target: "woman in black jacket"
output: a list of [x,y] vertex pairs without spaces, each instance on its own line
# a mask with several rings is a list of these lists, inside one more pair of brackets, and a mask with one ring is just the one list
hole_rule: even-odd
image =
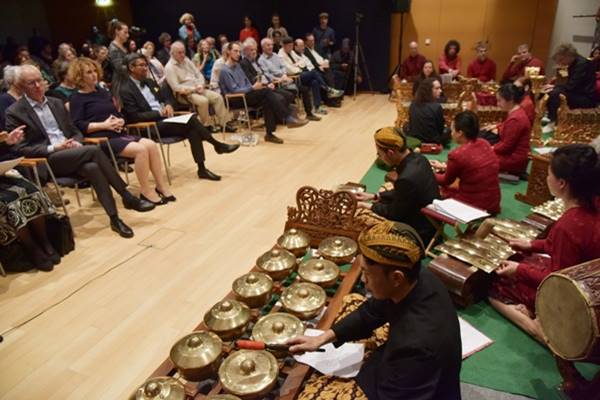
[[449,144],[450,138],[449,130],[445,128],[445,124],[442,106],[437,101],[441,95],[442,91],[442,87],[440,81],[435,78],[431,77],[422,81],[419,86],[414,99],[409,108],[409,120],[404,129],[405,133],[426,143],[435,143],[445,145]]

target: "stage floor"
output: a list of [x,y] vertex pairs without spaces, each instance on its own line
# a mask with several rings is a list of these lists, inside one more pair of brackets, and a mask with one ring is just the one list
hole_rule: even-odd
[[[283,230],[288,205],[294,205],[296,189],[305,184],[329,189],[342,182],[360,180],[376,157],[372,134],[377,128],[394,124],[397,108],[383,95],[362,94],[354,101],[347,97],[342,108],[332,110],[319,122],[312,122],[299,129],[282,128],[277,134],[286,141],[284,146],[261,142],[258,147],[245,147],[230,155],[216,155],[211,146],[206,146],[208,168],[224,177],[221,182],[198,181],[189,148],[180,143],[171,148],[173,189],[178,201],[142,214],[120,209],[121,216],[135,231],[134,239],[121,239],[109,229],[108,219],[97,203],[93,203],[89,190],[82,192],[82,207],[77,207],[73,191],[68,191],[69,210],[76,235],[76,250],[67,256],[51,273],[35,272],[12,274],[0,280],[0,328],[5,340],[0,345],[0,396],[7,399],[124,399],[167,357],[172,344],[195,327],[209,308],[229,291],[233,280],[250,269],[259,255],[270,248]],[[130,174],[132,190],[137,191],[135,175]]]

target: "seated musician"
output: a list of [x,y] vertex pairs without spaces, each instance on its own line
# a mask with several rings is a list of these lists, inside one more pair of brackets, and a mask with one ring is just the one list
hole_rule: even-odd
[[532,90],[532,86],[531,79],[525,77],[517,79],[513,84],[518,87],[523,89],[523,97],[519,105],[526,113],[532,127],[534,124],[536,113],[535,96]]
[[593,63],[580,55],[572,44],[563,44],[558,47],[553,56],[553,60],[559,65],[568,66],[568,79],[566,83],[557,85],[548,85],[543,89],[550,90],[547,104],[548,116],[550,123],[543,127],[543,133],[551,133],[554,131],[557,118],[557,112],[560,105],[560,94],[563,94],[566,98],[569,108],[594,108],[598,103],[598,96],[596,92],[596,75]]
[[394,183],[394,189],[377,194],[359,193],[355,195],[359,201],[359,207],[369,209],[375,213],[387,219],[405,223],[413,227],[427,244],[435,234],[435,230],[433,226],[420,211],[424,207],[432,203],[434,199],[440,198],[438,185],[428,160],[421,154],[412,152],[407,146],[405,137],[399,129],[392,127],[387,127],[378,130],[374,136],[378,156],[387,165],[395,169],[398,176]]
[[422,70],[423,66],[427,60],[423,55],[419,53],[418,48],[418,43],[415,41],[411,41],[409,44],[409,54],[405,60],[402,63],[400,67],[400,78],[409,82],[415,82]]
[[491,143],[500,163],[500,171],[519,176],[526,172],[530,147],[529,142],[531,131],[531,122],[525,110],[520,106],[524,93],[524,89],[509,83],[501,86],[497,94],[498,106],[509,113],[506,118],[500,125],[489,125],[483,128],[485,132],[481,135]]
[[467,76],[470,78],[476,78],[482,82],[496,81],[496,63],[487,56],[488,50],[488,46],[486,42],[479,42],[476,48],[477,54],[477,58],[468,65],[467,72]]
[[442,87],[440,81],[435,78],[427,78],[419,84],[419,87],[415,96],[409,107],[409,119],[404,128],[406,135],[414,137],[426,143],[434,143],[446,145],[450,142],[450,132],[446,129],[444,116],[442,106],[438,101],[442,93]]
[[[470,111],[464,111],[456,115],[452,128],[452,138],[459,146],[449,153],[447,163],[441,163],[435,160],[431,161],[432,166],[439,172],[435,175],[443,197],[450,197],[473,206],[487,211],[492,214],[500,213],[500,203],[501,195],[498,176],[499,170],[498,160],[490,144],[482,138],[478,138],[479,128],[479,123],[477,115]],[[458,179],[458,188],[450,187]]]
[[539,75],[544,75],[544,65],[541,60],[533,56],[527,44],[518,45],[517,54],[513,55],[507,68],[503,75],[501,83],[515,82],[514,81],[525,76],[525,67],[539,67],[540,69]]
[[497,279],[493,282],[489,302],[501,313],[527,332],[543,342],[543,334],[535,318],[535,300],[537,288],[544,278],[552,272],[600,257],[600,158],[592,146],[579,144],[571,144],[557,149],[553,154],[549,165],[547,183],[551,193],[564,201],[566,211],[551,228],[546,240],[514,240],[510,242],[512,247],[523,252],[545,253],[551,257],[530,257],[520,262],[512,261],[504,261],[496,271]]
[[461,59],[459,55],[460,49],[460,43],[455,40],[449,40],[446,44],[444,48],[444,53],[440,56],[438,65],[440,74],[450,74],[454,80],[460,73],[461,71]]
[[404,224],[386,221],[371,227],[361,233],[358,241],[361,254],[359,258],[365,287],[373,295],[356,310],[319,336],[312,337],[304,336],[296,337],[290,341],[292,352],[314,351],[326,343],[332,342],[336,345],[369,337],[375,329],[386,323],[390,324],[387,342],[378,348],[364,362],[355,380],[369,400],[388,399],[442,399],[461,399],[459,375],[461,364],[461,341],[457,316],[447,291],[440,281],[421,265],[420,260],[423,254],[422,242],[414,230]]

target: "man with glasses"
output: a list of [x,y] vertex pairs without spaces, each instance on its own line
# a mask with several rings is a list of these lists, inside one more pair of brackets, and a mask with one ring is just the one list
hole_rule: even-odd
[[23,65],[19,73],[18,84],[25,95],[7,110],[6,123],[9,131],[23,125],[26,126],[24,140],[15,145],[16,152],[21,155],[34,158],[42,157],[46,159],[57,177],[81,176],[89,181],[98,195],[98,199],[110,218],[110,228],[126,239],[134,236],[133,230],[119,218],[111,187],[122,197],[124,207],[141,212],[148,211],[155,207],[152,203],[139,199],[126,189],[126,185],[99,146],[82,146],[83,136],[70,119],[67,111],[60,100],[44,96],[44,85],[40,71],[33,66]]
[[230,153],[238,149],[240,145],[231,145],[219,142],[213,138],[211,134],[200,122],[195,114],[190,118],[186,124],[166,122],[165,119],[173,116],[174,111],[172,105],[165,104],[159,88],[154,81],[146,78],[148,67],[146,59],[143,55],[137,53],[126,56],[126,64],[129,78],[121,84],[119,93],[125,117],[128,123],[145,122],[153,121],[157,123],[157,127],[162,137],[174,136],[185,137],[189,140],[193,157],[198,167],[197,174],[200,179],[217,181],[222,178],[205,167],[205,156],[203,146],[203,140],[211,143],[218,154]]

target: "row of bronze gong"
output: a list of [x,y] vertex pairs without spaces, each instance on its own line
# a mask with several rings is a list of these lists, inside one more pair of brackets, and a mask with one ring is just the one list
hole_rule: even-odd
[[[232,295],[215,304],[204,316],[202,328],[183,337],[172,346],[169,361],[175,367],[173,376],[160,376],[149,379],[132,394],[131,399],[141,400],[228,399],[255,399],[270,397],[281,378],[281,371],[294,362],[284,344],[291,338],[303,334],[306,326],[320,316],[328,300],[326,289],[334,287],[342,275],[339,266],[353,261],[357,251],[357,245],[354,240],[341,236],[334,236],[322,240],[317,248],[320,259],[309,253],[311,240],[307,234],[297,229],[290,229],[277,239],[277,246],[258,257],[255,269],[233,281]],[[238,347],[238,338],[251,338],[251,349]],[[269,305],[274,305],[265,315],[259,316]],[[353,280],[359,276],[355,272]]]

